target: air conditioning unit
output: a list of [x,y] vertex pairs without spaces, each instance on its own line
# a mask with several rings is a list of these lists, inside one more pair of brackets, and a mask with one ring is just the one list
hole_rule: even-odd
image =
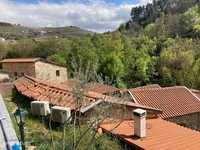
[[45,101],[35,101],[31,102],[31,111],[33,115],[42,116],[48,116],[46,115],[50,114],[49,102]]
[[51,120],[58,123],[65,123],[67,121],[71,121],[71,110],[70,108],[55,106],[51,108]]

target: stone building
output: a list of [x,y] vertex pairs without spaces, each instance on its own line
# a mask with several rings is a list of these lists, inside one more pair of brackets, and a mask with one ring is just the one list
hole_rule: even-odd
[[67,80],[67,69],[64,67],[60,65],[54,64],[56,63],[49,62],[45,60],[38,58],[17,58],[15,59],[5,59],[0,62],[0,67],[1,71],[8,73],[11,79],[14,80],[18,79],[18,78],[23,76],[26,75],[41,79],[46,80],[52,80],[60,82]]

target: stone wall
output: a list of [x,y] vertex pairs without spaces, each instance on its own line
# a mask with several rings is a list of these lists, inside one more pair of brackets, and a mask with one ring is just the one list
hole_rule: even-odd
[[[137,109],[138,108],[130,107],[125,105],[113,104],[105,103],[103,103],[96,106],[92,109],[88,111],[84,114],[84,119],[88,120],[92,118],[96,119],[97,118],[101,116],[103,118],[107,120],[111,119],[112,120],[132,120],[133,118],[133,110]],[[156,113],[155,115],[155,112],[148,110],[147,113],[147,119],[153,118],[157,118],[158,117]]]
[[37,61],[35,64],[36,79],[37,78],[51,80],[56,80],[54,81],[62,82],[67,80],[67,69],[64,67],[56,65],[53,64],[40,61]]
[[3,63],[2,66],[2,71],[3,71],[9,74],[12,79],[14,80],[24,75],[28,75],[34,77],[35,77],[35,70],[34,63]]
[[200,112],[196,112],[198,113],[194,113],[181,116],[170,118],[166,120],[173,122],[182,126],[190,128],[196,130],[200,131]]

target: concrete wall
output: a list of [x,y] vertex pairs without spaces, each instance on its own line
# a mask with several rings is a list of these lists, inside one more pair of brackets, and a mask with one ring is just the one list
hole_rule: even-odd
[[[43,79],[54,80],[60,82],[62,82],[66,80],[67,80],[67,69],[63,67],[48,63],[43,62],[41,61],[37,61],[35,64],[36,79],[37,78]],[[56,71],[60,72],[59,73],[59,75],[56,75]]]
[[[2,66],[2,71],[3,71],[9,74],[12,79],[14,80],[24,75],[28,75],[34,77],[35,77],[35,70],[34,63],[3,63]],[[16,74],[17,72],[17,76]]]
[[181,116],[171,118],[167,119],[167,120],[183,126],[196,130],[200,131],[200,112],[196,112],[198,113],[194,113]]

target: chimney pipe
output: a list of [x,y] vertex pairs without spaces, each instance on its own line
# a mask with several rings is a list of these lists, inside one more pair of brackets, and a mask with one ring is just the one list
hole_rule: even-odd
[[136,109],[133,111],[134,119],[134,135],[139,137],[141,138],[146,137],[146,110],[140,109]]

